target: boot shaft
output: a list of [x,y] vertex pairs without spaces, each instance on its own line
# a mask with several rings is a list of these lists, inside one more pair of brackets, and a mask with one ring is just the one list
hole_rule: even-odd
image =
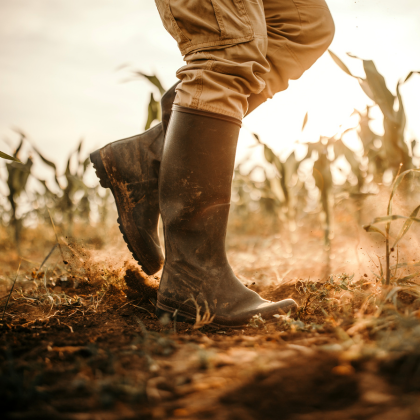
[[157,306],[159,310],[191,317],[195,317],[197,311],[210,322],[220,325],[239,326],[246,324],[253,316],[261,314],[266,319],[273,320],[278,311],[296,307],[295,302],[290,300],[276,303],[268,302],[244,285],[234,274],[228,262],[225,247],[225,239],[230,206],[231,186],[240,121],[221,115],[174,106],[166,135],[159,180],[159,199],[164,229],[166,257],[159,288]]
[[239,129],[239,125],[227,119],[216,118],[210,113],[191,113],[190,110],[175,106],[172,115],[164,146],[159,185],[160,207],[165,232],[166,256],[168,262],[184,259],[186,251],[189,256],[188,261],[197,263],[206,261],[209,255],[225,261],[225,238],[230,205],[231,187]]

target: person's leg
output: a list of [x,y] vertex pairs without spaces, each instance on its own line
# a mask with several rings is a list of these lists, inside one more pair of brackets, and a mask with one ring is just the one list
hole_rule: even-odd
[[[180,49],[187,48],[185,57],[186,65],[178,71],[179,84],[165,140],[159,178],[159,199],[165,239],[165,262],[161,278],[157,303],[157,316],[165,312],[194,319],[197,311],[196,305],[200,306],[202,315],[207,308],[214,324],[224,326],[239,327],[247,323],[256,314],[268,321],[275,321],[274,315],[295,310],[297,305],[291,298],[280,302],[268,302],[245,286],[234,274],[228,262],[225,247],[225,238],[230,205],[231,185],[238,137],[242,118],[248,108],[247,99],[250,94],[259,92],[265,87],[261,75],[270,70],[266,59],[267,45],[266,28],[262,0],[247,1],[237,0],[227,0],[222,4],[232,6],[233,16],[220,15],[216,9],[202,9],[202,5],[219,7],[219,3],[208,0],[171,0],[169,10],[163,6],[170,4],[165,0],[158,0],[165,25],[179,40]],[[251,24],[253,39],[241,42],[248,30],[247,25],[231,38],[232,45],[225,46],[233,25],[238,19]],[[203,32],[209,32],[203,39],[214,44],[205,50],[199,39]],[[223,19],[216,22],[220,29],[213,34],[214,17]],[[174,24],[182,32],[183,38],[174,28]],[[198,29],[190,22],[197,22]],[[210,12],[203,16],[203,10]]]
[[159,169],[162,153],[165,133],[168,125],[175,94],[175,84],[163,96],[161,101],[162,111],[162,123],[156,125],[142,134],[110,143],[92,153],[90,157],[102,187],[110,189],[114,197],[118,213],[118,222],[124,239],[133,256],[147,274],[152,275],[161,269],[164,261],[157,230],[159,215],[158,182]]
[[265,87],[261,92],[251,94],[248,100],[248,108],[247,115],[268,99],[272,98],[275,94],[286,89],[290,80],[295,80],[302,76],[326,50],[331,43],[334,36],[335,28],[333,20],[325,0],[263,0],[268,36],[268,48],[266,57],[270,65],[270,71],[261,76],[265,83]]
[[275,302],[266,301],[256,293],[246,287],[234,274],[228,262],[225,247],[225,239],[230,205],[231,187],[237,143],[241,120],[220,114],[174,105],[164,145],[159,182],[159,198],[165,238],[165,261],[159,288],[156,314],[160,317],[164,312],[194,319],[197,312],[197,304],[201,309],[201,315],[206,312],[213,317],[212,323],[220,326],[237,327],[247,324],[253,316],[259,315],[268,322],[277,320],[274,315],[285,314],[296,309],[296,303],[291,299]]

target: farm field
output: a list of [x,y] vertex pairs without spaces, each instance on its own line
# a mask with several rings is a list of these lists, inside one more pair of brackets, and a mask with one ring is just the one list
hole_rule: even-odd
[[[56,241],[52,227],[26,231],[22,240],[22,253],[31,256],[35,261],[22,260],[18,277],[1,325],[1,410],[7,418],[38,419],[224,418],[229,419],[344,419],[363,418],[416,419],[420,414],[419,302],[413,295],[418,289],[409,284],[383,290],[376,276],[369,270],[376,267],[365,254],[380,254],[383,244],[358,228],[348,229],[350,215],[343,210],[340,217],[336,216],[335,233],[331,246],[335,256],[327,268],[322,242],[322,230],[301,229],[298,243],[286,252],[281,235],[270,235],[267,226],[261,226],[260,234],[233,232],[228,237],[228,255],[234,269],[243,281],[266,298],[275,300],[292,297],[300,304],[297,317],[283,317],[268,325],[255,318],[244,330],[215,329],[207,325],[180,323],[158,320],[153,312],[159,276],[146,277],[131,257],[115,226],[108,229],[86,232],[75,230],[76,241],[65,243],[65,237],[60,237],[65,264],[57,247],[40,271],[38,267]],[[5,293],[5,277],[13,278],[12,268],[19,264],[19,257],[12,249],[2,253],[1,265],[10,267],[2,276]],[[353,276],[344,271],[348,268],[357,273]],[[0,246],[7,249],[4,235]],[[333,274],[325,278],[326,268]],[[355,258],[357,245],[360,262]]]
[[[160,272],[148,277],[132,257],[118,229],[115,207],[109,190],[85,183],[91,164],[81,141],[59,173],[58,164],[47,159],[25,132],[16,129],[15,161],[4,165],[6,194],[0,198],[0,412],[3,419],[105,420],[122,419],[344,419],[420,419],[420,359],[419,206],[418,140],[405,138],[405,112],[399,88],[419,72],[411,72],[390,92],[372,60],[362,60],[366,78],[356,78],[372,102],[365,110],[354,111],[355,125],[316,142],[301,144],[287,155],[277,154],[254,133],[255,146],[264,154],[264,165],[255,165],[249,160],[237,162],[232,187],[232,202],[226,246],[229,260],[240,281],[267,300],[295,299],[299,306],[297,313],[278,315],[270,323],[255,315],[243,329],[216,328],[209,324],[210,314],[198,307],[195,322],[184,323],[156,317],[155,308]],[[146,128],[159,119],[159,103],[151,94]],[[382,113],[384,130],[382,135],[371,130],[371,109]],[[41,179],[31,167],[42,164],[51,175],[49,180]],[[350,77],[354,77],[345,63],[330,51],[333,61]],[[347,134],[357,137],[358,147],[351,146]],[[156,76],[145,76],[157,87],[161,86]],[[303,132],[311,116],[306,115],[302,124]]]

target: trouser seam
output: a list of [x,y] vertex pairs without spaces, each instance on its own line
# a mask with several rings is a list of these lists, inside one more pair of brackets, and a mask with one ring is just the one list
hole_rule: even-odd
[[204,88],[204,76],[203,78],[204,71],[211,70],[214,64],[215,60],[209,60],[206,64],[204,69],[200,70],[198,78],[196,91],[194,96],[192,100],[191,107],[194,108],[198,109],[200,101],[201,96]]

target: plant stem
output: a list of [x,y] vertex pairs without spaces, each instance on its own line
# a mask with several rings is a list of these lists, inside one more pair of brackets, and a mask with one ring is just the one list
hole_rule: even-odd
[[11,295],[14,289],[15,284],[18,277],[21,264],[22,260],[20,260],[18,268],[15,279],[13,283],[12,287],[8,296],[4,309],[2,317],[2,323],[4,320],[4,318],[6,311],[10,298]]
[[[387,287],[390,283],[390,279],[391,275],[390,270],[390,256],[389,239],[389,235],[391,223],[389,221],[386,225],[386,277],[385,284]],[[395,183],[401,171],[402,165],[402,163],[401,163],[397,174],[392,185],[390,198],[387,211],[387,216],[390,216],[391,210],[391,200],[393,196],[392,193]]]
[[390,256],[389,241],[389,237],[390,223],[387,223],[386,228],[386,276],[385,285],[389,285],[390,283],[390,271],[389,266]]

